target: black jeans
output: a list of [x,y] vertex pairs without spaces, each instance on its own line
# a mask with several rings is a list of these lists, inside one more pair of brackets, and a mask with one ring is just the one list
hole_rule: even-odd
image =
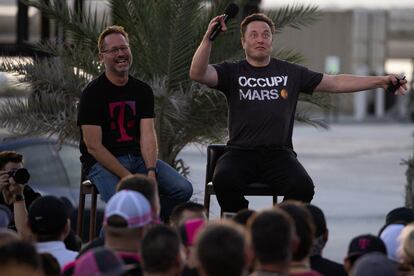
[[299,200],[305,202],[310,202],[314,194],[314,186],[312,180],[306,171],[297,159],[294,151],[290,149],[243,150],[239,149],[227,148],[225,153],[218,160],[214,171],[213,180],[214,189],[219,203],[223,212],[236,212],[242,209],[248,208],[248,202],[244,197],[244,189],[249,183],[258,182],[265,183],[271,186],[276,195],[284,195],[284,200],[291,199]]

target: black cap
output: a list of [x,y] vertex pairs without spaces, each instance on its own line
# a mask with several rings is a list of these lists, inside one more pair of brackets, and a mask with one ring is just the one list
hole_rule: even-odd
[[352,239],[349,245],[347,257],[358,257],[370,252],[380,252],[386,254],[387,254],[387,251],[384,243],[380,238],[375,236],[371,234],[364,234],[366,235],[361,235],[356,237]]
[[399,207],[390,211],[386,216],[385,225],[380,229],[379,234],[380,235],[387,226],[393,224],[401,224],[406,225],[412,222],[414,222],[414,210],[410,208],[404,207]]
[[56,233],[62,231],[69,217],[69,213],[65,204],[61,199],[54,196],[44,196],[35,200],[31,205],[28,212],[28,218],[31,230],[35,234],[49,234]]
[[316,238],[321,236],[325,233],[327,229],[326,220],[322,210],[318,207],[314,205],[310,204],[306,204],[306,207],[311,214],[312,216],[315,227],[315,236]]

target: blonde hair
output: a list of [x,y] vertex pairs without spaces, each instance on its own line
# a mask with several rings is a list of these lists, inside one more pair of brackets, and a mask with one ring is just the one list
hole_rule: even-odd
[[109,26],[104,30],[103,30],[99,36],[98,41],[98,48],[99,52],[103,51],[104,45],[104,41],[105,37],[111,34],[117,33],[122,35],[127,39],[125,40],[129,41],[128,36],[128,34],[122,26],[114,25],[110,26]]
[[398,254],[402,261],[407,264],[411,266],[414,266],[414,223],[411,223],[404,227],[398,239],[399,239],[400,245],[398,250]]

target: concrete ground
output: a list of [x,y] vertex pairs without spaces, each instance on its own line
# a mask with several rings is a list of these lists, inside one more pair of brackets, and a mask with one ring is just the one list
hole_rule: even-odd
[[[367,233],[377,234],[385,220],[385,216],[391,209],[404,205],[406,177],[405,176],[406,166],[401,164],[402,160],[407,160],[413,154],[414,144],[413,134],[414,130],[414,124],[388,123],[384,124],[376,123],[366,123],[362,124],[337,124],[331,125],[329,130],[319,129],[308,126],[296,126],[294,132],[293,143],[299,159],[313,179],[316,189],[316,193],[312,203],[320,207],[326,215],[330,236],[324,255],[341,263],[346,254],[348,243],[356,235]],[[195,191],[193,199],[202,203],[204,191],[204,179],[206,159],[205,154],[205,147],[197,146],[189,146],[179,155],[191,168],[190,180],[193,182]],[[249,197],[250,208],[255,209],[263,208],[271,205],[271,197]],[[211,217],[218,217],[219,211],[217,201],[213,197]]]

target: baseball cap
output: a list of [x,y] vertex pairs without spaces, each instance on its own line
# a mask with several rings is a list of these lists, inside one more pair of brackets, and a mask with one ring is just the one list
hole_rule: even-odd
[[351,271],[350,276],[394,276],[398,275],[396,266],[383,254],[378,252],[373,252],[363,256],[357,260]]
[[[104,220],[104,224],[110,226],[114,227],[137,228],[141,227],[148,224],[152,222],[152,217],[151,208],[149,203],[147,199],[140,193],[135,191],[129,190],[121,190],[111,197],[111,198],[106,205],[105,209]],[[123,223],[115,223],[111,221],[111,216],[117,216],[123,218]]]
[[56,233],[62,230],[67,222],[69,215],[66,205],[61,199],[54,196],[41,196],[33,202],[30,207],[28,213],[28,219],[32,232],[36,234],[47,234]]
[[100,275],[105,276],[115,276],[122,275],[128,270],[122,259],[112,250],[104,247],[98,247],[90,250],[76,260],[75,265],[73,276],[96,276]]
[[387,254],[387,251],[384,243],[380,238],[375,236],[371,234],[364,234],[366,235],[361,235],[356,237],[352,239],[349,245],[347,257],[349,258],[358,257],[371,252],[380,252],[386,254]]
[[205,224],[205,221],[202,219],[192,219],[184,222],[180,227],[180,231],[181,237],[183,244],[187,246],[191,246],[194,245],[195,238],[197,234]]
[[414,222],[414,211],[412,208],[404,207],[399,207],[390,211],[386,216],[385,225],[380,229],[379,234],[383,233],[382,232],[388,225],[393,224],[401,224],[406,225],[412,222]]
[[398,254],[398,249],[400,245],[400,240],[397,238],[401,235],[400,234],[405,226],[406,225],[400,224],[391,224],[387,226],[386,226],[384,230],[382,232],[380,236],[380,237],[383,241],[386,247],[387,251],[387,255],[389,259],[397,262],[399,261]]

